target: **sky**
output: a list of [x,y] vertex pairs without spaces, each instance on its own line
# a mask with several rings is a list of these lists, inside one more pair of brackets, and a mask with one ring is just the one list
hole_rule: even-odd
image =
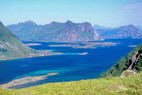
[[0,0],[0,21],[4,23],[5,25],[14,24],[19,22],[23,22],[28,20],[32,20],[38,24],[47,24],[53,21],[61,22],[65,22],[68,20],[79,23],[84,22],[90,22],[93,26],[94,24],[98,25],[110,27],[116,27],[131,24],[138,26],[142,26],[142,0]]

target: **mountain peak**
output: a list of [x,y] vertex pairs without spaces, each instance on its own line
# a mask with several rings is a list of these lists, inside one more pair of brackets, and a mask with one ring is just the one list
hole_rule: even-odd
[[69,24],[73,24],[73,22],[69,20],[68,20],[64,23]]
[[36,23],[30,20],[26,21],[25,23],[29,24],[38,25]]
[[24,25],[22,24],[31,25],[38,25],[36,23],[30,20],[23,22],[17,24],[21,24]]
[[84,24],[82,25],[88,26],[92,26],[91,23],[87,22],[85,22],[81,24]]
[[61,24],[59,22],[53,21],[48,25],[50,25]]
[[124,26],[117,27],[120,28],[125,29],[123,28],[128,29],[137,29],[137,27],[131,24]]
[[135,26],[131,24],[129,25],[127,25],[126,28],[132,30],[138,31],[138,28]]
[[130,24],[128,25],[126,26],[128,27],[136,27],[134,25]]

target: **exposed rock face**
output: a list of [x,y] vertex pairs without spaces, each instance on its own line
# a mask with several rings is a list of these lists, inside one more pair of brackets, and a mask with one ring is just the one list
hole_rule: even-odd
[[139,60],[142,53],[142,50],[140,50],[134,54],[131,59],[130,59],[128,64],[129,64],[128,70],[134,70],[135,65],[138,63],[138,59]]
[[99,38],[97,33],[91,25],[91,24],[87,22],[81,23],[74,23],[70,21],[68,21],[64,23],[54,22],[49,23],[51,24],[42,25],[38,25],[33,22],[29,21],[31,22],[27,21],[29,22],[20,23],[12,25],[7,26],[10,30],[22,40],[26,40],[39,41],[54,41],[52,42],[59,41],[68,41],[66,42],[75,41],[92,41],[101,39]]
[[123,26],[116,28],[112,28],[98,27],[97,25],[96,31],[97,29],[97,33],[101,36],[99,37],[106,38],[110,38],[108,39],[113,38],[142,38],[142,31],[133,25],[126,25],[128,26]]
[[137,73],[135,71],[131,70],[127,70],[123,71],[123,73],[121,75],[121,77],[128,77],[133,76]]
[[136,65],[137,63],[138,65],[138,62],[142,53],[142,50],[140,50],[136,52],[129,61],[128,65],[129,63],[129,65],[126,71],[125,69],[121,75],[121,77],[127,77],[132,76],[136,74],[136,67],[135,69]]

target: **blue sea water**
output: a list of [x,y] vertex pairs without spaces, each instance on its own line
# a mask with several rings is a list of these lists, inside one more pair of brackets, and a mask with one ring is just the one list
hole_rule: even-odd
[[[57,82],[76,81],[76,80],[91,79],[98,78],[102,72],[104,72],[116,63],[122,56],[126,56],[128,52],[129,52],[135,48],[136,47],[130,47],[130,45],[137,45],[141,43],[142,43],[142,39],[109,39],[102,42],[113,42],[122,43],[120,44],[115,46],[103,47],[98,47],[94,49],[80,49],[68,47],[50,47],[47,45],[64,44],[66,43],[41,42],[40,41],[41,45],[37,46],[31,46],[31,48],[33,48],[37,50],[52,50],[56,52],[58,52],[69,53],[66,55],[46,56],[42,57],[27,58],[21,59],[2,61],[0,61],[0,84],[6,83],[11,81],[15,79],[21,78],[29,76],[38,76],[45,75],[49,73],[59,73],[59,74],[52,76],[51,76],[46,79],[39,81],[22,85],[13,87],[11,88],[20,88],[32,86],[46,83]],[[88,52],[88,54],[86,55],[75,55],[75,53],[81,53],[84,52]],[[26,43],[34,43],[34,42],[23,42]],[[35,43],[39,43],[40,42],[36,42]]]

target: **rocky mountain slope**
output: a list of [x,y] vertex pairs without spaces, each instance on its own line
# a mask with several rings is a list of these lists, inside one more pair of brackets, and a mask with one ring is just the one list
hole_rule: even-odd
[[22,40],[40,41],[54,41],[52,42],[59,41],[68,41],[66,42],[75,41],[90,41],[99,40],[100,38],[99,39],[98,35],[94,29],[91,25],[91,24],[87,22],[81,23],[74,23],[70,21],[68,21],[64,23],[54,22],[49,23],[51,24],[42,25],[38,25],[35,23],[31,21],[26,21],[26,22],[10,25],[7,26],[12,32]]
[[1,23],[3,22],[0,22],[0,60],[11,59],[16,58],[20,58],[30,56],[32,56],[35,52],[34,50],[30,48],[25,45],[14,35]]
[[94,28],[95,26],[96,30],[100,37],[109,39],[112,38],[142,38],[142,31],[140,29],[133,25],[122,26],[117,28],[107,28],[103,27],[99,26],[101,27],[95,25]]

